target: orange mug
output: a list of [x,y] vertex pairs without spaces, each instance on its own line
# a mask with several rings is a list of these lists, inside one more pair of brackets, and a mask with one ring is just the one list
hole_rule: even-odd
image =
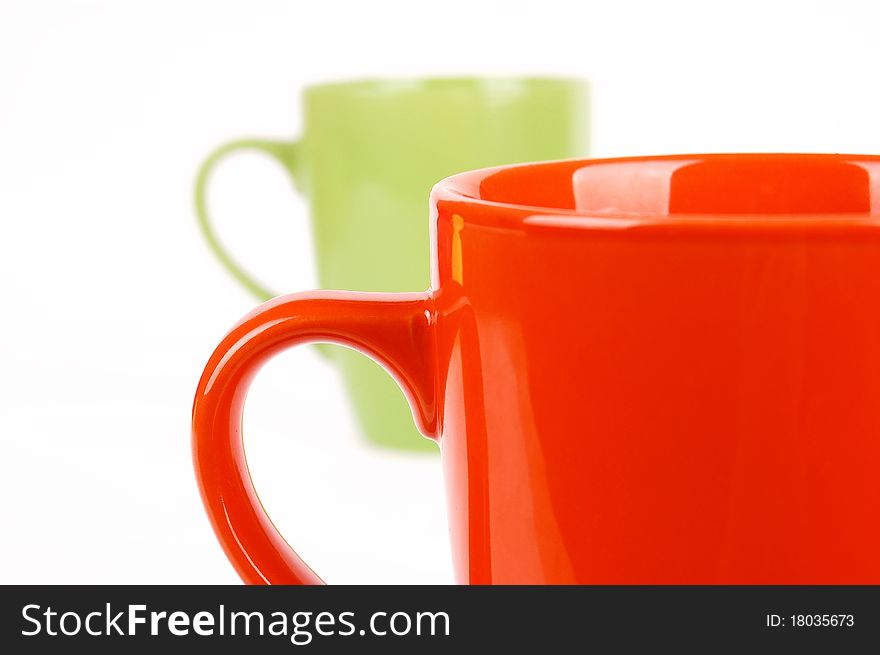
[[432,192],[432,287],[425,293],[387,294],[321,291],[284,296],[264,304],[238,324],[213,353],[199,385],[194,408],[194,458],[202,497],[221,544],[244,581],[251,583],[316,583],[321,582],[278,534],[259,502],[247,470],[240,430],[242,409],[249,382],[267,359],[291,345],[319,341],[349,345],[381,363],[405,390],[422,433],[440,443],[446,478],[452,550],[457,579],[462,583],[769,584],[880,583],[880,156],[740,154],[567,161],[497,168],[460,174],[439,183]]

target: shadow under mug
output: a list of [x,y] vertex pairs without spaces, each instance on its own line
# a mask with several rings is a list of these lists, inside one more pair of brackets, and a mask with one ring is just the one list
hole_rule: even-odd
[[232,330],[209,359],[194,404],[194,459],[202,497],[222,547],[244,581],[251,583],[315,583],[320,581],[272,527],[248,475],[241,436],[241,412],[249,382],[264,362],[285,347],[318,340],[344,344],[378,360],[404,388],[423,434],[439,441],[446,480],[452,551],[457,579],[461,583],[773,584],[880,583],[880,156],[781,155],[713,155],[554,162],[469,172],[442,181],[432,192],[433,263],[431,289],[423,293],[379,294],[326,291],[286,296],[263,305]]
[[[229,272],[260,301],[277,295],[247,272],[222,245],[212,227],[207,209],[206,190],[211,170],[229,153],[251,149],[271,156],[285,168],[309,202],[319,285],[325,288],[373,291],[401,291],[427,288],[429,276],[429,236],[425,213],[426,199],[434,182],[462,170],[528,161],[588,155],[588,86],[581,80],[549,78],[440,78],[341,82],[308,87],[303,94],[304,133],[301,139],[293,141],[246,139],[225,144],[209,156],[196,177],[196,212],[206,241]],[[346,348],[321,349],[338,365],[363,432],[372,443],[407,449],[437,449],[418,435],[405,400],[394,382],[372,361]]]

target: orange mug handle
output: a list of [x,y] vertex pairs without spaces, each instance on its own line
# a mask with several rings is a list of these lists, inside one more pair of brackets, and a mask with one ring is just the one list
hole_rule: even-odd
[[435,398],[435,358],[433,297],[428,293],[381,293],[319,291],[282,296],[262,304],[234,327],[214,351],[201,377],[193,407],[193,458],[201,496],[215,532],[225,552],[245,584],[323,584],[321,580],[283,539],[262,507],[248,471],[242,435],[242,412],[249,385],[263,364],[283,349],[308,342],[326,342],[349,346],[375,359],[398,381],[410,402],[418,427],[425,436],[437,437],[437,416]]

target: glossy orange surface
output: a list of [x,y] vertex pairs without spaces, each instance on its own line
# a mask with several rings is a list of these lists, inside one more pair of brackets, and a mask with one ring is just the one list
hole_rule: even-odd
[[241,409],[248,382],[266,359],[283,347],[314,340],[341,342],[367,352],[392,371],[407,391],[423,432],[439,439],[447,483],[453,557],[459,582],[469,583],[880,583],[880,180],[880,158],[836,155],[701,155],[681,157],[571,161],[470,172],[443,181],[432,193],[432,290],[422,294],[366,294],[318,292],[275,299],[246,318],[215,351],[200,384],[194,410],[194,457],[206,508],[229,557],[246,582],[306,583],[319,581],[275,531],[251,487],[241,442]]

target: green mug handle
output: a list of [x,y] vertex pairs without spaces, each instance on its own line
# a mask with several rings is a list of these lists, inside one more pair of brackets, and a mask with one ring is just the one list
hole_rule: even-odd
[[297,163],[299,151],[299,142],[258,139],[240,139],[224,144],[212,152],[205,160],[198,172],[195,188],[195,207],[199,225],[204,237],[221,264],[249,291],[261,301],[265,301],[278,295],[265,286],[239,265],[221,243],[212,226],[207,209],[206,194],[208,179],[215,166],[224,158],[235,151],[252,150],[264,153],[274,158],[293,176],[293,172],[297,170]]

